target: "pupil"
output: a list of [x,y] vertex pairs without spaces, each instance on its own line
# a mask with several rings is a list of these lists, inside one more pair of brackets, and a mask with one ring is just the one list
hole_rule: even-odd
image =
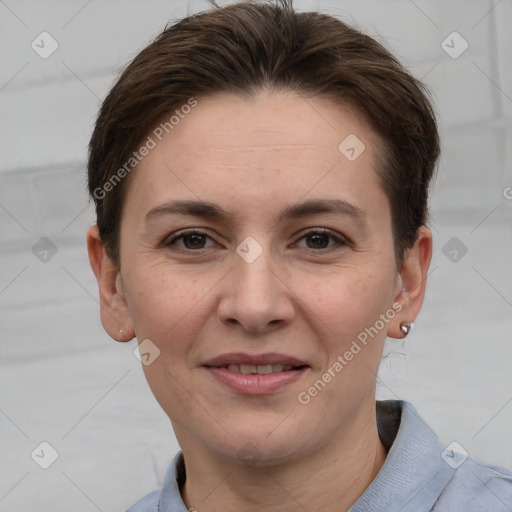
[[[187,247],[187,248],[191,248],[188,246],[193,245],[191,246],[196,247],[201,244],[202,241],[204,242],[204,240],[202,240],[203,235],[199,234],[190,234],[186,236],[184,240]],[[187,240],[190,241],[192,240],[192,243],[187,243]]]
[[[315,235],[311,235],[311,239],[314,240],[314,245],[317,247],[321,246],[321,248],[325,248],[328,244],[328,239],[327,235],[321,234],[313,234]],[[325,243],[322,244],[322,238]],[[320,242],[320,243],[317,242],[321,241]]]

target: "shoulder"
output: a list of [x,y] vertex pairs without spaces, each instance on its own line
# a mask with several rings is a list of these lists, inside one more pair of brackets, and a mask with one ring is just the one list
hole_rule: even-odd
[[[409,435],[417,436],[415,443],[421,443],[420,438],[429,440],[432,459],[431,468],[438,476],[441,472],[445,474],[444,485],[440,485],[439,494],[431,510],[435,512],[480,512],[484,511],[495,512],[512,512],[512,471],[502,467],[484,463],[471,457],[463,450],[459,453],[446,447],[441,446],[437,437],[424,422],[410,403],[402,403],[403,410],[402,419],[407,418],[408,427],[413,425],[414,429],[406,429]],[[423,423],[426,428],[419,429],[419,422]]]
[[469,457],[454,471],[452,477],[441,493],[432,510],[436,512],[473,512],[489,511],[496,512],[512,512],[512,471],[498,466],[488,465]]
[[512,472],[505,468],[485,464],[471,457],[459,446],[452,444],[447,447],[442,446],[436,434],[422,418],[411,403],[393,400],[377,403],[377,418],[379,434],[383,443],[389,447],[387,458],[380,472],[368,488],[350,510],[354,512],[381,512],[385,511],[420,512],[512,512]]

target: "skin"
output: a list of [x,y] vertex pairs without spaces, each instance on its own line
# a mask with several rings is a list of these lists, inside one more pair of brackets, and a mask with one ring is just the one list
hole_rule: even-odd
[[[386,336],[401,338],[400,321],[414,321],[421,307],[432,250],[432,235],[426,227],[419,229],[417,241],[398,268],[394,256],[390,206],[376,175],[376,137],[367,123],[351,109],[321,97],[304,98],[293,92],[263,92],[250,99],[222,92],[199,100],[198,106],[143,159],[131,178],[122,216],[120,244],[120,269],[107,257],[95,226],[88,231],[89,260],[99,283],[102,324],[111,337],[119,341],[150,339],[160,350],[160,356],[143,370],[154,395],[169,417],[185,457],[187,478],[182,494],[185,504],[202,512],[217,510],[275,511],[320,510],[328,512],[348,509],[369,485],[385,462],[386,452],[378,436],[375,412],[376,377]],[[202,365],[207,359],[230,352],[290,354],[310,365],[300,380],[271,395],[245,396],[220,384]],[[374,324],[395,303],[402,308],[385,326],[306,406],[296,399],[326,372],[365,328]],[[335,213],[318,213],[287,220],[277,218],[284,208],[312,199],[341,199],[359,208],[361,217]],[[233,216],[223,221],[189,215],[147,213],[172,199],[214,202]],[[337,148],[349,134],[355,134],[367,147],[355,161],[349,161]],[[256,260],[248,264],[235,250],[248,235],[255,239],[263,251]],[[182,238],[167,246],[168,236],[186,228],[200,228],[207,236]],[[257,453],[252,464],[244,463],[238,454],[242,448]],[[319,228],[329,229],[333,235],[310,236]]]

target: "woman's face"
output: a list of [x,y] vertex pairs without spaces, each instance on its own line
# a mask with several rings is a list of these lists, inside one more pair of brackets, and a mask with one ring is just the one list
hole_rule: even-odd
[[403,283],[394,258],[390,207],[376,175],[375,137],[365,122],[351,111],[324,98],[303,98],[295,93],[273,92],[249,99],[222,93],[203,99],[159,141],[134,171],[124,205],[120,241],[121,270],[117,280],[118,298],[127,304],[122,322],[132,328],[146,353],[145,375],[155,396],[171,420],[180,444],[204,448],[234,460],[254,450],[263,461],[274,463],[318,450],[374,409],[374,387],[386,333],[408,318],[400,312]]

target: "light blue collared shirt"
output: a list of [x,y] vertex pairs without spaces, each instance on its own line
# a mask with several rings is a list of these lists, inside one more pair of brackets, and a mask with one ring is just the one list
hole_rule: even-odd
[[[458,452],[454,446],[443,448],[435,434],[419,415],[415,408],[408,402],[395,400],[376,401],[378,433],[381,439],[389,450],[386,460],[377,476],[348,512],[512,512],[512,471],[497,466],[487,465]],[[179,483],[185,481],[185,466],[181,450],[176,455],[166,471],[162,488],[152,492],[132,506],[125,512],[188,512],[180,494]]]

